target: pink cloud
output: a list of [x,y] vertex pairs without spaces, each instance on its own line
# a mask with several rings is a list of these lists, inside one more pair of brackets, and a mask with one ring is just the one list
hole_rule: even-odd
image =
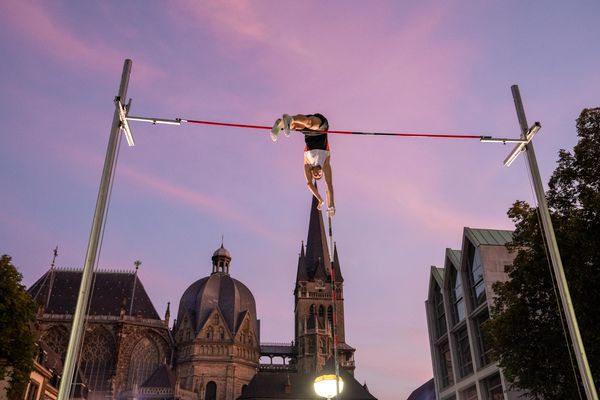
[[[238,224],[246,229],[270,240],[280,241],[281,237],[268,230],[258,221],[239,209],[227,199],[216,196],[210,196],[196,190],[172,183],[159,178],[142,173],[125,165],[119,165],[116,172],[116,177],[123,176],[134,184],[158,197],[174,202],[184,204],[206,215],[215,216]],[[77,169],[70,165],[70,170],[79,171],[76,173],[84,173],[82,167],[88,167],[96,169],[102,164],[100,157],[68,146],[62,146],[60,151],[65,161],[77,165]]]
[[[42,51],[60,62],[77,66],[83,65],[87,68],[103,72],[108,72],[113,76],[126,57],[112,46],[86,41],[66,28],[46,9],[44,2],[2,1],[0,6],[3,16],[3,22],[15,29],[15,35],[27,39],[36,47],[36,51]],[[136,62],[136,78],[143,82],[152,81],[167,75],[155,66],[141,62]]]

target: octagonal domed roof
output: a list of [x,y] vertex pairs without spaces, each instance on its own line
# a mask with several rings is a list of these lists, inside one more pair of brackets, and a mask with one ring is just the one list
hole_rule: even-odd
[[214,273],[195,282],[187,288],[181,298],[177,317],[180,322],[185,314],[189,313],[195,334],[198,333],[214,309],[218,308],[225,320],[230,330],[234,334],[238,330],[246,311],[250,314],[254,331],[258,334],[258,329],[255,300],[251,292],[244,284],[225,273]]

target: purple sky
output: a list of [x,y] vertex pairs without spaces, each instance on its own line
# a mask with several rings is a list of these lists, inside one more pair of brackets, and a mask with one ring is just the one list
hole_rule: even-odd
[[[385,1],[170,1],[40,2],[4,0],[0,4],[0,114],[3,124],[0,140],[0,253],[10,254],[30,286],[50,265],[53,247],[59,245],[58,267],[79,267],[83,265],[123,60],[134,60],[128,96],[133,98],[132,114],[270,125],[282,113],[324,113],[334,130],[351,130],[450,133],[516,137],[520,134],[509,86],[519,83],[529,122],[541,121],[543,128],[534,141],[544,183],[550,178],[559,148],[571,148],[576,142],[574,121],[582,108],[600,106],[599,2],[591,0],[567,3],[562,1]],[[303,142],[299,134],[272,144],[266,131],[190,125],[177,127],[132,123],[137,146],[130,149],[122,142],[99,265],[103,268],[132,269],[136,258],[143,262],[139,275],[161,315],[169,300],[176,310],[180,296],[190,283],[210,273],[212,253],[220,244],[222,234],[233,257],[231,273],[254,292],[263,341],[293,340],[293,291],[300,241],[306,239],[310,202],[301,167]],[[410,139],[383,137],[335,136],[330,138],[337,208],[334,227],[345,283],[347,343],[357,348],[357,375],[380,400],[401,399],[432,376],[424,309],[430,265],[442,265],[445,247],[459,248],[463,227],[511,229],[505,213],[515,199],[533,200],[523,158],[507,169],[501,163],[513,147],[471,140]]]

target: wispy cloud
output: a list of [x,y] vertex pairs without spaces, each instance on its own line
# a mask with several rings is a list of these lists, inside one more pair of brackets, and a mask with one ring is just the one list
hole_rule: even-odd
[[[199,212],[212,218],[221,218],[238,224],[246,230],[271,240],[279,241],[282,237],[270,231],[257,220],[238,208],[235,204],[225,198],[211,195],[180,185],[175,184],[166,180],[146,174],[125,165],[119,165],[116,174],[127,179],[132,184],[156,197],[179,204],[183,204]],[[91,166],[95,168],[102,164],[100,157],[66,145],[61,147],[61,152],[64,161],[70,163],[70,169],[80,174],[82,170]]]
[[[35,1],[22,1],[8,0],[0,3],[0,8],[3,23],[14,30],[14,34],[21,38],[25,38],[35,47],[34,51],[42,52],[59,62],[77,67],[84,66],[89,69],[113,75],[118,66],[122,64],[125,57],[123,53],[113,46],[88,40],[83,36],[77,35],[57,20],[47,8],[47,3]],[[165,76],[164,72],[155,66],[142,62],[136,62],[136,78],[143,82],[150,81]]]

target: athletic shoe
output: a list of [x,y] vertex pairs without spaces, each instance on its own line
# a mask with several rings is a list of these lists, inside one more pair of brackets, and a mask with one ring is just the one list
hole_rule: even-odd
[[274,124],[271,131],[271,138],[273,142],[276,142],[278,138],[280,132],[283,126],[282,120],[281,119],[277,119]]
[[292,118],[290,115],[285,114],[284,113],[282,117],[283,123],[283,127],[286,137],[289,137],[291,128]]

